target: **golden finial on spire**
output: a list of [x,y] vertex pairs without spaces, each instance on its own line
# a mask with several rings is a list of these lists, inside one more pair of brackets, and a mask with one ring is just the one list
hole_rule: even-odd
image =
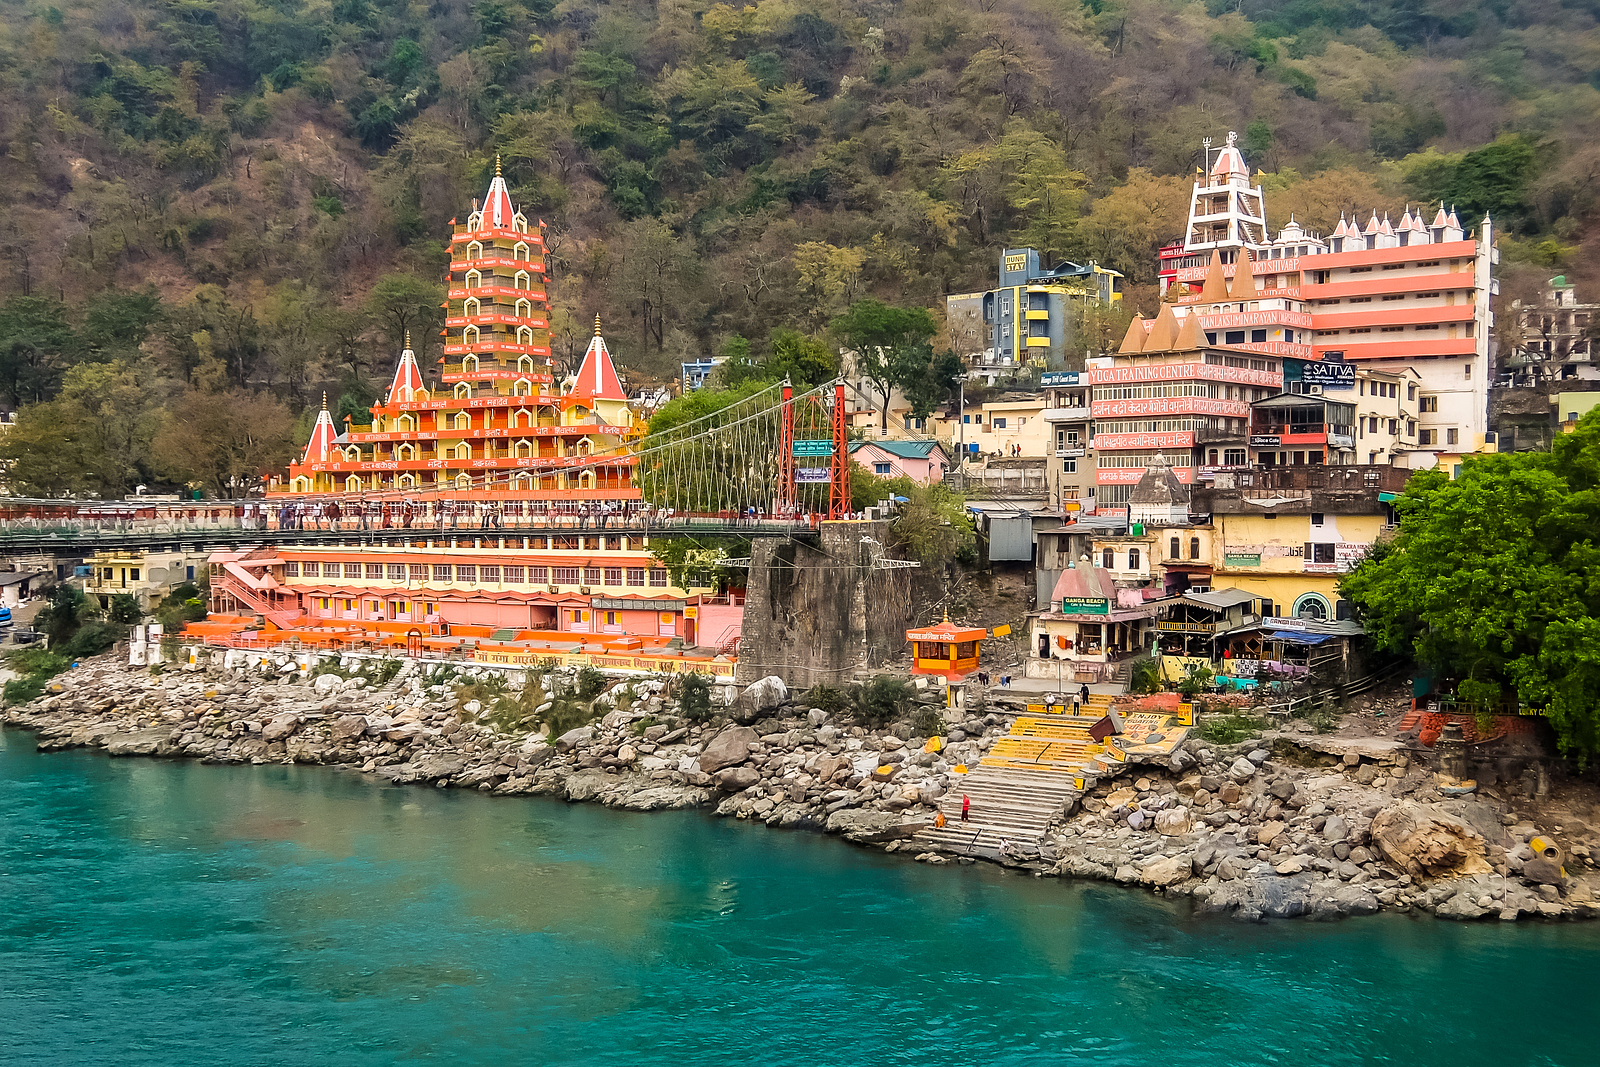
[[597,313],[595,317],[595,322],[594,335],[598,338],[601,334],[601,316]]
[[496,154],[496,177],[501,176],[501,157],[499,153]]
[[327,394],[325,389],[322,396],[322,410],[326,412],[327,406]]
[[411,334],[409,328],[405,332],[405,337],[404,348],[407,350],[411,349]]

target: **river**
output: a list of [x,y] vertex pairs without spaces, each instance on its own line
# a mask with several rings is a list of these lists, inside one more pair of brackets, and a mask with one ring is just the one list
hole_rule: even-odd
[[146,1065],[659,1064],[1031,1064],[1195,1065],[1313,1064],[1594,1064],[1600,925],[1470,924],[1389,915],[1326,925],[1292,922],[1255,925],[1191,916],[1187,906],[1114,886],[1041,880],[984,866],[932,868],[825,837],[688,813],[632,814],[550,800],[391,786],[323,767],[239,766],[34,752],[31,734],[0,731],[0,1065]]

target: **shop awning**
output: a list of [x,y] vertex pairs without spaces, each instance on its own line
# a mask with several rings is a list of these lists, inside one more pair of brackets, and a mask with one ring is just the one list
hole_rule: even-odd
[[1265,635],[1267,640],[1284,642],[1305,645],[1316,645],[1331,639],[1331,635],[1313,634],[1290,631],[1272,631]]

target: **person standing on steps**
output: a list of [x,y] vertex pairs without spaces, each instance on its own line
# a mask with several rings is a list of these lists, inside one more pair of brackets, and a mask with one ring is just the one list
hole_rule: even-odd
[[1083,684],[1079,690],[1078,699],[1080,704],[1086,706],[1090,695],[1090,691],[1087,684]]
[[970,813],[970,797],[964,794],[962,803],[961,818],[963,822],[968,822]]

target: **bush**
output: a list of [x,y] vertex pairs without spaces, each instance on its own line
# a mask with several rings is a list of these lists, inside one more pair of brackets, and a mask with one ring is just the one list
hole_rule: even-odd
[[1264,726],[1263,720],[1240,714],[1235,714],[1206,719],[1197,724],[1193,732],[1199,739],[1215,744],[1224,745],[1235,744],[1247,738],[1258,735]]
[[585,700],[591,700],[603,693],[608,681],[606,675],[601,671],[593,667],[585,666],[579,670],[576,680],[576,691],[578,698]]
[[83,624],[67,643],[63,651],[70,657],[82,658],[99,654],[111,648],[126,632],[124,628],[114,623],[100,620],[93,620]]
[[595,719],[596,713],[593,706],[578,699],[572,693],[556,693],[553,698],[551,707],[540,716],[542,725],[546,727],[549,736],[552,740],[571,730],[586,725]]
[[17,674],[25,676],[38,676],[47,679],[69,668],[70,661],[61,655],[36,647],[28,647],[12,652],[6,660]]
[[127,625],[136,625],[144,618],[144,612],[140,606],[138,598],[132,594],[120,593],[111,596],[108,618],[115,623]]
[[678,694],[681,714],[692,722],[704,722],[711,719],[710,680],[703,675],[696,673],[688,673],[681,678]]
[[926,737],[938,735],[944,731],[944,722],[939,707],[932,705],[919,705],[913,713],[911,719],[911,724],[914,734]]
[[9,705],[24,704],[33,701],[43,694],[46,679],[37,677],[16,678],[5,683],[3,690],[4,702]]
[[831,715],[837,713],[847,705],[846,695],[839,690],[824,684],[818,683],[808,690],[802,701],[809,706],[821,709]]
[[1129,692],[1135,694],[1152,694],[1160,691],[1161,684],[1159,662],[1154,660],[1144,660],[1134,665],[1131,671],[1128,686]]
[[403,666],[403,661],[395,657],[385,657],[372,666],[368,676],[372,685],[376,687],[380,687],[393,680]]
[[879,727],[904,717],[911,707],[914,691],[909,683],[903,679],[880,674],[864,685],[858,684],[852,685],[849,692],[851,714],[856,724],[872,727]]

